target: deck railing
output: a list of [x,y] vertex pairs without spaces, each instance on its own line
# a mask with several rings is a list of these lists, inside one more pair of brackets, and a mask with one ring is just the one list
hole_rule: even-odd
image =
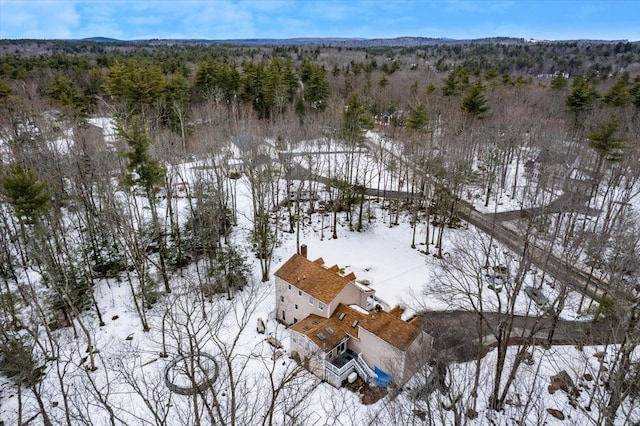
[[334,385],[339,387],[342,382],[347,378],[349,374],[355,370],[361,378],[368,382],[370,382],[377,378],[377,374],[368,366],[360,354],[355,358],[351,359],[341,367],[339,368],[330,362],[325,360],[326,380]]
[[364,378],[365,380],[370,381],[378,377],[376,373],[368,366],[360,354],[358,354],[357,358],[353,361],[356,361],[355,366],[356,370],[360,376]]
[[333,383],[340,383],[347,378],[347,377],[354,369],[354,360],[352,359],[340,368],[337,367],[330,362],[325,361],[325,365],[327,373],[333,375],[332,379],[327,378],[327,380]]

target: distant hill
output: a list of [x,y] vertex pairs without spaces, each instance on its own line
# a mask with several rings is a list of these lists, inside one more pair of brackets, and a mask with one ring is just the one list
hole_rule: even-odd
[[[215,40],[205,39],[158,39],[122,40],[106,37],[96,36],[81,39],[69,40],[18,39],[0,39],[0,57],[7,55],[16,55],[24,57],[72,53],[93,55],[114,50],[131,51],[139,48],[152,49],[163,49],[178,46],[198,47],[203,46],[266,47],[312,46],[357,49],[394,48],[422,48],[427,50],[436,46],[466,46],[471,49],[485,45],[520,46],[538,44],[549,44],[581,46],[594,45],[621,45],[615,53],[626,52],[633,46],[640,45],[640,41],[614,40],[544,40],[507,37],[497,37],[474,39],[462,39],[415,37],[410,36],[391,38],[376,38],[372,39],[331,37],[306,37],[283,39],[264,38]],[[581,62],[582,58],[576,60]]]
[[[533,43],[570,43],[593,44],[607,44],[628,43],[628,40],[544,40],[509,37],[496,37],[472,39],[433,38],[408,36],[392,38],[379,38],[367,39],[363,38],[317,37],[307,37],[280,39],[268,38],[214,40],[210,39],[154,39],[122,40],[113,38],[96,36],[75,40],[57,40],[55,41],[101,43],[117,45],[142,44],[151,46],[156,45],[195,44],[249,46],[306,46],[313,45],[331,47],[364,48],[385,47],[412,47],[442,45],[465,45],[498,44],[515,45]],[[32,42],[45,42],[54,40],[0,40],[4,44]],[[634,41],[630,43],[636,44],[640,41]]]
[[252,46],[289,46],[316,45],[342,47],[364,48],[375,47],[411,47],[444,44],[482,44],[486,43],[517,44],[526,42],[523,38],[500,37],[469,40],[459,40],[447,38],[403,37],[395,38],[377,38],[373,39],[353,38],[300,38],[278,39],[238,39],[216,40],[199,39],[197,40],[147,40],[147,42],[154,43],[188,43],[221,44]]
[[92,37],[88,38],[84,38],[79,41],[83,41],[102,42],[107,42],[118,43],[123,42],[122,40],[114,39],[115,38],[99,37]]
[[[433,38],[404,36],[406,37],[365,39],[363,38],[324,38],[320,37],[277,39],[228,39],[222,40],[200,39],[158,39],[125,41],[100,37],[83,39],[89,41],[99,41],[119,43],[154,44],[216,44],[246,46],[305,46],[310,45],[357,48],[386,47],[411,47],[441,45],[498,44],[516,45],[534,42],[543,43],[582,43],[605,44],[627,43],[627,40],[539,40],[510,37],[496,37],[473,39]],[[639,42],[634,40],[634,44]]]

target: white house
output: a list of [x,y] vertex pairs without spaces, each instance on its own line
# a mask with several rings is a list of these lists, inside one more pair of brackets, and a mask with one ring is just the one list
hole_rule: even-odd
[[[297,353],[311,372],[339,388],[349,374],[355,371],[365,380],[385,386],[392,381],[396,384],[403,384],[428,360],[432,344],[432,337],[422,330],[420,317],[414,317],[408,321],[401,319],[402,309],[397,306],[387,312],[378,304],[370,303],[375,292],[371,287],[357,283],[354,273],[344,274],[338,266],[326,267],[321,257],[314,261],[307,260],[307,248],[303,244],[300,254],[293,255],[276,273],[276,299],[277,317],[280,322],[290,326],[291,338],[291,351]],[[366,306],[374,306],[369,311]]]

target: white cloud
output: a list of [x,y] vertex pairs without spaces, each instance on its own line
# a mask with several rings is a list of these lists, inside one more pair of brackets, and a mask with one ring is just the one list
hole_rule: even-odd
[[184,27],[189,29],[189,33],[201,37],[215,39],[252,38],[261,36],[256,29],[254,13],[246,4],[240,4],[228,1],[217,1],[215,2],[200,3],[200,7],[192,12],[188,15],[183,17],[181,22]]
[[359,21],[364,17],[371,13],[371,9],[367,7],[365,8],[359,7],[359,3],[353,2],[337,2],[315,1],[313,2],[306,2],[301,4],[303,14],[311,18],[308,20],[322,20],[338,22],[341,21],[347,22],[352,21]]
[[80,19],[73,2],[32,1],[0,0],[0,38],[70,38],[79,23]]
[[299,7],[300,2],[289,0],[271,0],[267,1],[251,0],[242,0],[237,3],[241,9],[250,9],[258,13],[265,13],[284,12],[291,11],[292,8]]
[[477,1],[465,0],[445,0],[442,5],[447,12],[454,13],[473,13],[475,14],[480,13],[484,14],[489,13],[493,14],[498,13],[506,13],[514,6],[514,2],[506,0],[496,1],[497,0],[489,1],[483,1],[475,0]]
[[563,33],[550,38],[576,38],[585,32],[593,38],[633,38],[631,34],[637,34],[636,25],[629,18],[633,13],[624,16],[602,12],[613,9],[615,2],[582,2],[579,7],[568,7],[566,3],[547,19],[539,19],[545,8],[544,3],[532,1],[446,0],[186,0],[179,1],[168,0],[0,0],[0,38],[78,38],[101,36],[123,39],[166,38],[197,38],[220,39],[312,37],[364,37],[369,38],[407,36],[466,38],[488,37],[499,35],[543,38],[550,33]]

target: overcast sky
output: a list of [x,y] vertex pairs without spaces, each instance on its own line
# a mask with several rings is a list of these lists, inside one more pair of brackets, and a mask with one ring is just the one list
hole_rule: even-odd
[[234,39],[257,38],[331,37],[373,38],[407,36],[466,38],[505,36],[542,39],[616,39],[640,40],[640,0],[572,0],[503,1],[493,0],[298,0],[143,0],[135,1],[113,0],[0,0],[0,38],[75,39],[100,36],[125,40],[157,38],[166,39]]

